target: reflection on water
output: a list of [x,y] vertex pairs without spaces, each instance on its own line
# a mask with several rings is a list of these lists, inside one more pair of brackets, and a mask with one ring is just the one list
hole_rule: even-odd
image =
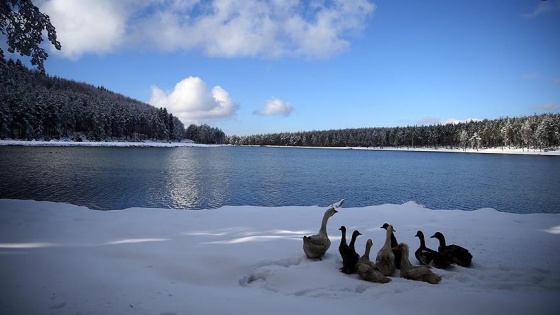
[[223,157],[223,151],[215,150],[204,150],[197,152],[190,150],[174,150],[165,162],[167,184],[166,185],[166,190],[169,194],[172,208],[200,208],[200,204],[206,204],[210,207],[214,208],[223,205],[230,186],[230,175],[226,172],[230,165],[224,165],[227,161],[227,157]]
[[560,158],[556,157],[377,151],[246,147],[118,148],[47,147],[0,147],[0,198],[46,200],[84,205],[94,209],[122,209],[132,207],[148,207],[190,209],[207,209],[225,205],[290,206],[326,205],[345,197],[347,207],[353,207],[413,201],[432,209],[457,209],[468,210],[490,207],[501,211],[521,213],[539,212],[546,213],[560,213],[560,196],[557,192],[560,185]]

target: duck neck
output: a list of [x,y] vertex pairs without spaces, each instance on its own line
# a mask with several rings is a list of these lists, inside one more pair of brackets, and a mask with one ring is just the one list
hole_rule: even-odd
[[391,232],[391,247],[394,247],[398,245],[398,243],[396,239],[396,237],[395,237],[393,232]]
[[369,242],[367,243],[366,244],[365,251],[362,257],[367,259],[368,261],[369,259],[369,257],[372,244]]
[[401,251],[402,255],[400,268],[401,270],[405,270],[409,268],[411,265],[411,264],[408,257],[408,252],[403,248],[401,248]]
[[391,249],[391,239],[392,231],[389,230],[391,229],[387,229],[386,238],[384,246],[384,248],[389,249]]
[[351,240],[350,244],[349,245],[350,248],[354,248],[354,246],[356,239],[358,235],[357,234],[353,234]]
[[424,249],[426,248],[424,236],[423,234],[419,234],[418,237],[420,241],[420,248]]
[[327,228],[326,230],[327,225],[328,217],[329,219],[328,213],[325,213],[323,217],[321,227],[319,231],[320,234],[327,234]]
[[341,242],[341,243],[346,244],[346,232],[345,230],[341,230],[342,235]]
[[442,236],[439,237],[440,246],[442,247],[446,247],[446,242],[444,237]]

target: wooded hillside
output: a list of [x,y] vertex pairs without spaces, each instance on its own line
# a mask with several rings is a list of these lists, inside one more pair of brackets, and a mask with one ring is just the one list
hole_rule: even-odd
[[164,108],[156,108],[152,106],[112,92],[107,89],[43,74],[39,71],[26,68],[21,62],[0,58],[0,139],[19,139],[23,140],[40,139],[66,139],[100,141],[119,140],[138,141],[145,140],[178,141],[184,138],[185,129],[183,123]]

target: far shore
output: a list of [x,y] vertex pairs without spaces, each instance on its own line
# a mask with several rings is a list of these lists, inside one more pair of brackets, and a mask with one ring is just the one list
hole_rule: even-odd
[[[461,148],[437,148],[419,147],[415,148],[409,147],[402,147],[398,148],[392,147],[313,147],[288,146],[265,146],[263,147],[286,148],[327,149],[360,150],[383,151],[423,152],[458,153],[493,154],[533,155],[554,156],[560,156],[560,150],[546,150],[514,148],[486,148],[478,149],[468,148],[465,150]],[[13,140],[0,140],[0,146],[37,146],[60,147],[73,147],[77,146],[86,147],[207,147],[230,146],[225,145],[198,144],[190,141],[172,142],[144,141],[140,142],[126,141],[111,141],[107,142],[85,141],[80,142],[61,140],[42,141],[36,140],[29,141]]]

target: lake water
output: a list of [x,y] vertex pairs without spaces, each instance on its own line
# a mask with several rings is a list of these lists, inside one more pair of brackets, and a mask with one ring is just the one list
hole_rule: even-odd
[[229,205],[273,206],[325,206],[344,198],[346,207],[354,207],[414,201],[431,209],[453,209],[470,210],[488,207],[506,212],[521,213],[560,213],[560,157],[480,154],[348,150],[258,147],[186,147],[172,148],[66,147],[0,147],[0,198],[45,200],[83,205],[95,209],[122,209],[132,207],[147,207],[189,209],[206,209]]

